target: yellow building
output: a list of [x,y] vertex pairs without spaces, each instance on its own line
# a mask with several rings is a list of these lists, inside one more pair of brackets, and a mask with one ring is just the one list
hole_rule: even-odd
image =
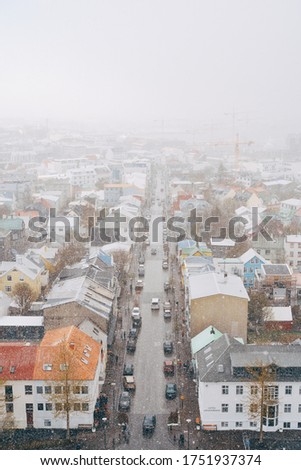
[[41,293],[41,289],[44,282],[45,275],[47,277],[48,273],[45,269],[24,256],[16,256],[16,261],[10,262],[2,262],[0,265],[0,290],[11,296],[16,285],[23,282],[28,284],[34,292],[36,298],[38,298]]

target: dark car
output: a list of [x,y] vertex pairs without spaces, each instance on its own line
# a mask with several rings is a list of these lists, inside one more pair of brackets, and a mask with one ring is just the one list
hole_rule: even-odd
[[154,431],[156,426],[156,416],[154,415],[145,415],[143,421],[143,435],[149,435],[153,434]]
[[165,397],[168,399],[175,399],[177,395],[177,388],[176,384],[167,384],[166,386],[165,393]]
[[138,335],[138,330],[135,328],[131,328],[129,331],[129,339],[132,338],[132,339],[136,339]]
[[134,353],[136,349],[136,343],[135,339],[132,338],[128,340],[127,345],[127,352],[132,353]]
[[163,349],[165,354],[171,354],[173,351],[173,345],[172,341],[165,341],[163,344]]
[[131,402],[130,393],[127,391],[123,391],[120,396],[119,403],[119,410],[122,411],[128,411],[130,408]]
[[133,375],[134,373],[134,368],[133,364],[125,364],[124,367],[123,371],[123,375]]

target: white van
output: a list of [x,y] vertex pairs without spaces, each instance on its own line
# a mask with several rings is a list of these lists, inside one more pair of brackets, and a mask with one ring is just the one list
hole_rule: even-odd
[[151,310],[159,310],[160,308],[160,299],[158,298],[152,298],[151,305]]

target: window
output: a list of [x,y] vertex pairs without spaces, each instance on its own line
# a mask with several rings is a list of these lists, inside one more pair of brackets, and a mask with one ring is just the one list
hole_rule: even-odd
[[12,276],[11,275],[7,275],[7,281],[12,281]]
[[65,371],[68,370],[68,364],[60,364],[60,369],[61,371]]
[[284,412],[286,413],[290,413],[291,411],[291,404],[284,404]]
[[289,429],[291,427],[291,423],[289,422],[283,422],[283,428],[285,429]]
[[268,386],[264,388],[264,399],[269,400],[274,400],[278,398],[279,394],[279,390],[278,386]]
[[242,395],[243,393],[243,386],[239,386],[241,385],[237,386],[236,387],[236,394],[238,395]]
[[87,403],[82,403],[82,411],[89,411],[89,404]]
[[241,422],[236,422],[235,425],[235,427],[242,427],[243,423]]
[[51,394],[52,392],[52,387],[50,386],[45,386],[45,390],[44,388],[45,394]]
[[43,387],[41,386],[37,386],[36,389],[37,394],[42,394],[43,392]]
[[62,392],[62,387],[60,386],[55,386],[54,389],[54,393],[57,394],[61,394]]
[[5,401],[8,402],[12,402],[13,400],[13,387],[8,385],[9,386],[5,386]]
[[46,403],[45,406],[45,410],[48,411],[52,411],[53,407],[52,408],[52,403]]
[[24,277],[22,276],[20,276],[19,279],[20,282],[24,282]]
[[228,422],[221,422],[221,427],[228,427]]
[[44,427],[51,427],[51,420],[44,420]]
[[80,389],[81,391],[80,386],[74,386],[73,389],[73,393],[76,394],[80,394]]
[[301,394],[301,385],[299,388],[299,394]]
[[61,411],[63,410],[63,406],[62,403],[55,403],[55,410],[57,411]]
[[43,411],[44,409],[44,404],[42,403],[38,403],[37,406],[38,411]]
[[243,405],[241,404],[236,404],[236,412],[238,413],[242,413],[243,411]]
[[298,407],[298,412],[301,413],[301,404],[299,404]]
[[300,429],[301,427],[301,422],[298,422],[297,425],[298,429]]
[[227,404],[222,404],[222,412],[228,412],[229,405]]
[[250,413],[252,414],[257,413],[258,409],[258,405],[255,403],[251,403],[250,406]]
[[7,292],[11,292],[12,288],[11,290],[11,286],[5,286],[5,291]]
[[255,428],[257,427],[257,422],[253,421],[250,421],[250,427]]
[[252,385],[250,389],[251,395],[257,395],[258,391],[258,386],[254,385]]
[[3,366],[0,366],[0,375],[3,371]]
[[74,411],[80,411],[81,407],[81,404],[79,403],[74,403]]
[[13,413],[14,411],[14,407],[13,403],[6,403],[6,413]]
[[32,386],[30,385],[25,385],[25,395],[32,395],[33,391],[32,390]]
[[84,394],[88,394],[88,386],[82,386],[81,389],[81,393]]
[[222,388],[222,394],[229,394],[229,386],[223,385]]
[[99,330],[97,328],[93,328],[93,332],[95,335],[99,335]]
[[292,394],[292,386],[290,385],[286,386],[285,387],[285,394],[290,395]]

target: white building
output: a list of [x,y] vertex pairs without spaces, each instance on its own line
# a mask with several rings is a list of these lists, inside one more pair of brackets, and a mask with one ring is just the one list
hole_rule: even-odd
[[66,365],[62,363],[60,348],[64,347],[68,352],[68,357],[72,357],[72,379],[69,379],[71,408],[70,413],[70,428],[89,427],[94,425],[94,411],[96,402],[99,395],[99,374],[101,362],[100,345],[87,335],[74,326],[48,331],[39,345],[33,345],[29,343],[0,343],[0,369],[3,382],[0,386],[0,395],[1,401],[4,405],[0,411],[0,426],[7,429],[46,428],[66,429],[66,415],[57,412],[64,407],[64,394],[61,387],[66,375],[64,372]]
[[301,235],[288,235],[285,239],[284,243],[285,257],[286,261],[291,268],[296,268],[300,266],[301,266]]
[[252,397],[260,393],[258,382],[251,381],[249,373],[251,367],[271,367],[275,373],[273,382],[269,382],[264,388],[264,394],[275,400],[263,407],[263,430],[271,432],[286,429],[301,429],[301,407],[300,403],[301,383],[301,370],[300,366],[301,354],[301,345],[267,345],[243,344],[225,334],[196,354],[196,366],[198,382],[198,397],[201,420],[203,429],[226,430],[249,430],[260,431],[260,412],[251,414],[250,407],[254,401]]

